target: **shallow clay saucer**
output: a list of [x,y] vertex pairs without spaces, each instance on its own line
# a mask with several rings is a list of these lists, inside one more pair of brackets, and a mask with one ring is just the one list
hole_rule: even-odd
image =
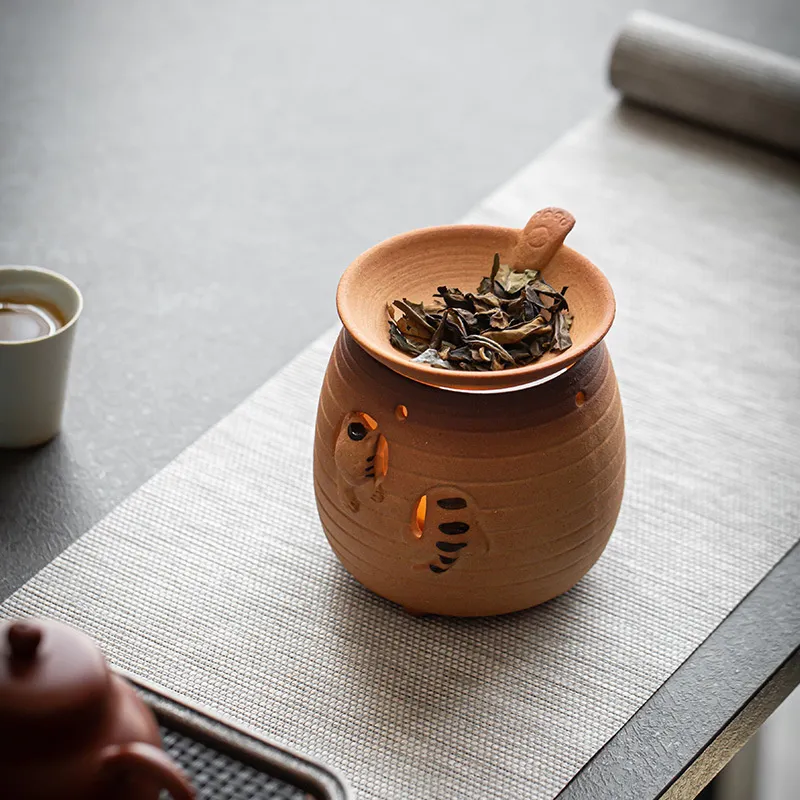
[[[615,316],[615,302],[610,284],[601,271],[585,257],[561,243],[575,222],[572,216],[562,209],[547,208],[534,215],[524,229],[474,225],[439,226],[411,231],[386,240],[368,250],[351,263],[342,276],[337,293],[337,309],[343,325],[364,350],[392,370],[415,381],[439,387],[480,391],[512,388],[532,383],[570,366],[597,345],[608,332]],[[412,361],[411,357],[393,348],[389,341],[386,307],[397,298],[430,302],[438,286],[445,285],[467,292],[474,291],[483,276],[490,273],[494,253],[499,253],[501,263],[508,263],[518,270],[529,268],[541,269],[544,280],[557,289],[568,285],[567,299],[574,320],[571,330],[572,346],[564,352],[546,354],[538,361],[527,366],[498,371],[474,372],[441,369]]]

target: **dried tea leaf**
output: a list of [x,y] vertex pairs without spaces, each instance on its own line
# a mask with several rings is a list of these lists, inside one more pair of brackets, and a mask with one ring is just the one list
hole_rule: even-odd
[[489,316],[489,326],[494,329],[502,330],[508,327],[511,323],[511,319],[507,313],[500,309],[498,309]]
[[537,278],[531,282],[531,287],[539,294],[552,297],[558,297],[562,296],[562,293],[557,292],[554,288],[545,282],[544,280],[537,276]]
[[[525,366],[536,361],[549,351],[561,352],[571,346],[570,328],[572,321],[565,295],[567,287],[558,292],[543,279],[537,270],[514,271],[509,265],[501,264],[499,254],[495,254],[490,274],[482,279],[476,293],[464,293],[460,289],[440,286],[432,304],[417,303],[404,299],[387,308],[392,346],[410,355],[419,363],[427,363],[438,368],[483,371]],[[395,308],[403,314],[395,322]]]
[[537,360],[543,356],[548,349],[545,345],[549,345],[549,340],[540,338],[535,338],[526,343],[530,353],[532,361]]
[[511,345],[506,348],[507,350],[514,360],[516,366],[524,366],[532,361],[531,353],[526,344],[522,343],[518,345]]
[[484,296],[494,296],[494,288],[495,282],[491,278],[487,276],[482,278],[477,290],[477,294]]
[[445,313],[443,317],[447,331],[455,338],[455,344],[461,344],[464,338],[469,335],[466,329],[465,323],[455,309],[448,309]]
[[447,361],[441,358],[435,348],[428,348],[411,360],[417,363],[427,364],[433,367],[444,369],[452,369],[452,365]]
[[422,303],[414,303],[410,302],[404,298],[403,300],[395,300],[393,304],[398,309],[403,312],[409,323],[413,323],[416,328],[420,330],[424,330],[432,334],[435,328],[429,324],[425,317],[424,307]]
[[481,293],[474,295],[468,295],[472,301],[475,309],[475,313],[490,312],[501,307],[500,300],[493,294],[488,294]]
[[521,272],[516,271],[507,264],[500,266],[495,280],[505,291],[509,295],[514,295],[521,291],[527,284],[538,279],[540,273],[536,270],[525,270]]
[[447,320],[447,316],[445,313],[441,318],[439,324],[430,340],[430,347],[435,350],[439,349],[443,343],[446,330]]
[[551,349],[554,352],[561,352],[569,348],[572,344],[571,337],[569,331],[572,321],[571,315],[565,314],[554,314],[552,321],[554,334]]
[[471,362],[471,357],[470,348],[463,345],[462,347],[454,348],[449,351],[448,360],[452,362]]
[[479,335],[465,337],[465,342],[475,347],[483,348],[496,353],[506,362],[513,363],[513,359],[503,347],[500,343],[493,341],[489,336]]
[[499,253],[495,253],[493,259],[493,263],[490,275],[490,280],[493,282],[496,278],[501,265],[500,262],[500,257]]
[[445,286],[441,286],[437,288],[438,296],[443,300],[447,307],[452,308],[460,308],[472,311],[473,307],[471,301],[458,289],[449,289]]
[[490,361],[490,357],[484,348],[479,347],[477,348],[470,348],[470,354],[471,360],[476,367],[482,363],[487,363]]
[[454,345],[449,342],[444,342],[439,350],[437,351],[440,358],[444,360],[448,360],[450,351],[454,349]]
[[453,313],[459,317],[467,333],[478,333],[480,329],[478,321],[474,313],[464,309],[453,309]]
[[532,336],[539,336],[551,333],[553,329],[551,325],[545,322],[541,316],[537,316],[535,319],[518,326],[499,331],[488,331],[484,333],[486,337],[499,344],[513,344],[524,340]]
[[416,356],[423,352],[425,348],[411,342],[407,338],[400,330],[395,322],[390,320],[389,322],[390,338],[390,342],[395,348],[412,356]]
[[533,283],[530,283],[525,289],[523,293],[524,297],[524,304],[527,314],[527,305],[534,307],[536,311],[531,318],[535,317],[545,306],[535,289]]
[[524,315],[526,299],[525,301],[524,291],[520,295],[520,296],[513,300],[505,303],[505,310],[511,318],[518,319]]
[[427,330],[420,327],[414,320],[409,320],[406,316],[402,316],[396,323],[399,329],[407,339],[418,339],[423,341],[427,344],[430,339],[431,334]]

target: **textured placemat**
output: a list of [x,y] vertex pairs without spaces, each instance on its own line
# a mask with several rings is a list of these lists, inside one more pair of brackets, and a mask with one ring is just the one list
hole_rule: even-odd
[[629,444],[628,491],[618,526],[604,557],[576,589],[543,607],[502,618],[480,620],[414,619],[362,589],[339,566],[326,544],[313,504],[311,454],[316,398],[334,333],[324,336],[5,603],[1,615],[44,613],[79,624],[102,643],[114,663],[342,769],[362,798],[551,798],[679,665],[795,541],[800,510],[796,477],[800,472],[799,337],[800,165],[642,111],[622,108],[580,127],[471,214],[470,220],[522,225],[533,210],[550,203],[571,208],[579,221],[570,241],[604,268],[616,290],[620,313],[609,340],[625,404]]

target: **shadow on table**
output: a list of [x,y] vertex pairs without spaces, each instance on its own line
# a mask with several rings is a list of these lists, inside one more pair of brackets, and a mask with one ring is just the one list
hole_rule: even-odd
[[652,145],[677,150],[688,163],[695,161],[706,165],[710,168],[715,166],[730,170],[744,170],[749,173],[756,173],[773,185],[776,191],[796,191],[800,178],[800,161],[792,154],[753,143],[744,138],[693,122],[689,122],[681,117],[642,105],[626,98],[616,106],[611,115],[612,123],[626,133]]
[[36,447],[21,449],[0,449],[0,486],[3,486],[6,481],[14,478],[44,459],[52,459],[53,455],[63,450],[58,439]]
[[23,450],[0,450],[0,583],[0,599],[4,599],[71,543],[82,531],[77,522],[85,513],[87,499],[84,489],[84,477],[71,455],[68,441],[62,436],[42,446]]

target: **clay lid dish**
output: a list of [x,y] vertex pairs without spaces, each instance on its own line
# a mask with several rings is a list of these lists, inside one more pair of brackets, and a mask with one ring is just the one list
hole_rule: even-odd
[[[616,313],[612,288],[603,273],[583,255],[561,243],[574,222],[571,215],[558,209],[546,209],[535,215],[524,229],[476,225],[450,225],[414,230],[383,241],[358,257],[344,272],[337,291],[337,309],[343,325],[363,349],[392,370],[417,382],[447,388],[470,390],[498,390],[526,385],[569,367],[597,345],[608,332]],[[574,320],[571,332],[573,346],[561,353],[548,354],[529,366],[499,371],[475,372],[441,369],[412,361],[409,356],[393,348],[389,341],[386,306],[396,299],[430,302],[440,284],[473,292],[483,276],[489,274],[495,252],[500,254],[501,263],[509,263],[517,269],[538,268],[547,282],[557,288],[569,286],[567,297]],[[537,220],[548,213],[567,216],[559,218],[562,229],[555,241]]]

